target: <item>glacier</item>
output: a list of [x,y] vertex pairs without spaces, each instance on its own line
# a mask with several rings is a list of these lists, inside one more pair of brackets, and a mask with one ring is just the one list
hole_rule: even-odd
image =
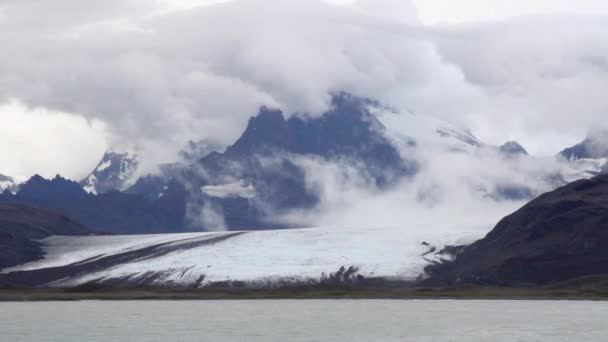
[[44,259],[8,269],[2,270],[4,274],[15,272],[25,273],[53,269],[63,270],[61,277],[42,285],[62,287],[76,286],[92,282],[126,286],[201,287],[224,282],[243,282],[255,286],[266,286],[274,284],[313,282],[338,271],[341,267],[357,269],[356,275],[368,278],[384,278],[412,281],[424,276],[424,268],[431,263],[440,261],[442,256],[436,253],[448,245],[469,243],[480,237],[479,231],[454,234],[437,234],[431,229],[421,229],[419,233],[405,233],[399,228],[366,229],[321,228],[303,229],[177,234],[132,236],[86,236],[76,237],[54,236],[41,241],[46,254]]

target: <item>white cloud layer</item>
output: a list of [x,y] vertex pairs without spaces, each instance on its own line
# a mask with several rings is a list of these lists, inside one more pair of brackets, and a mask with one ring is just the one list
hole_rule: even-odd
[[[373,97],[399,109],[434,116],[471,128],[482,140],[496,144],[515,138],[534,154],[552,154],[582,139],[589,128],[602,122],[608,108],[603,91],[608,85],[608,42],[606,17],[584,15],[580,13],[606,13],[608,6],[594,0],[578,3],[561,1],[511,2],[508,6],[496,1],[438,1],[368,0],[350,1],[293,0],[177,1],[113,0],[100,2],[12,0],[0,1],[0,42],[4,47],[0,59],[0,102],[20,101],[28,106],[55,112],[73,113],[71,126],[79,127],[97,152],[104,145],[138,145],[149,151],[150,164],[167,160],[188,140],[213,139],[229,144],[243,129],[247,119],[263,104],[282,107],[286,112],[301,111],[319,112],[325,109],[328,91],[345,90],[360,96]],[[19,156],[6,159],[3,173],[50,172],[38,166],[38,156],[51,149],[66,155],[55,159],[54,170],[77,178],[92,164],[87,157],[69,152],[70,135],[52,135],[48,130],[19,127],[18,131],[30,140],[41,141],[40,151],[18,146]],[[538,13],[566,13],[559,16],[512,19],[501,22],[473,23],[482,19],[497,19],[493,12],[504,13],[504,17]],[[465,26],[429,27],[424,22],[470,22]],[[3,122],[21,126],[6,110],[1,112]],[[77,116],[105,123],[103,131],[94,127]],[[13,143],[2,134],[0,146]],[[32,115],[22,106],[24,116]]]
[[592,15],[603,14],[608,14],[608,7],[604,0],[583,0],[579,1],[565,0],[512,0],[508,1],[500,0],[412,0],[419,9],[421,19],[428,24],[449,24],[472,23],[482,21],[492,21],[503,20],[515,17],[542,14],[588,14]]
[[37,109],[29,108],[18,102],[14,101],[0,106],[0,174],[10,175],[20,181],[30,178],[32,172],[36,172],[45,177],[54,177],[60,169],[64,176],[71,177],[78,177],[89,172],[99,160],[99,155],[103,153],[108,146],[105,142],[106,133],[106,126],[100,121],[95,119],[89,120],[76,115],[43,109]]

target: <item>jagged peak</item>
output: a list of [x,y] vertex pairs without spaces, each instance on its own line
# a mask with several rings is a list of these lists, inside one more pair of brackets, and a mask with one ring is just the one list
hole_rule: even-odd
[[96,194],[108,192],[112,190],[124,190],[127,185],[135,174],[139,165],[139,160],[135,149],[124,151],[120,151],[115,149],[111,149],[105,152],[95,168],[86,178],[79,182],[87,192]]
[[42,200],[51,199],[55,200],[78,199],[82,199],[88,195],[78,183],[58,175],[51,179],[47,179],[37,174],[31,177],[31,178],[21,185],[17,194],[23,199],[38,200]]

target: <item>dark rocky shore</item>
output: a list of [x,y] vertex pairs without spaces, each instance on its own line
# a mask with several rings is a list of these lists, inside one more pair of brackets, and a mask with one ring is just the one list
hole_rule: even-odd
[[383,299],[408,300],[422,299],[497,300],[608,300],[608,275],[582,278],[541,287],[531,288],[464,286],[440,287],[417,287],[410,284],[396,287],[305,286],[299,287],[260,288],[256,289],[246,288],[209,287],[200,289],[125,288],[117,288],[88,285],[72,288],[40,288],[0,289],[0,301],[67,301],[90,300],[224,300],[287,299]]

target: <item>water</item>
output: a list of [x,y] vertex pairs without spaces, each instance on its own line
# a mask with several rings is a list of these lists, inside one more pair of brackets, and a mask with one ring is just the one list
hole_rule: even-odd
[[240,341],[341,341],[526,341],[608,341],[608,302],[524,301],[447,301],[439,300],[417,301],[348,300],[332,301],[315,301],[278,300],[274,301],[148,301],[114,302],[89,301],[77,302],[0,303],[0,341]]

